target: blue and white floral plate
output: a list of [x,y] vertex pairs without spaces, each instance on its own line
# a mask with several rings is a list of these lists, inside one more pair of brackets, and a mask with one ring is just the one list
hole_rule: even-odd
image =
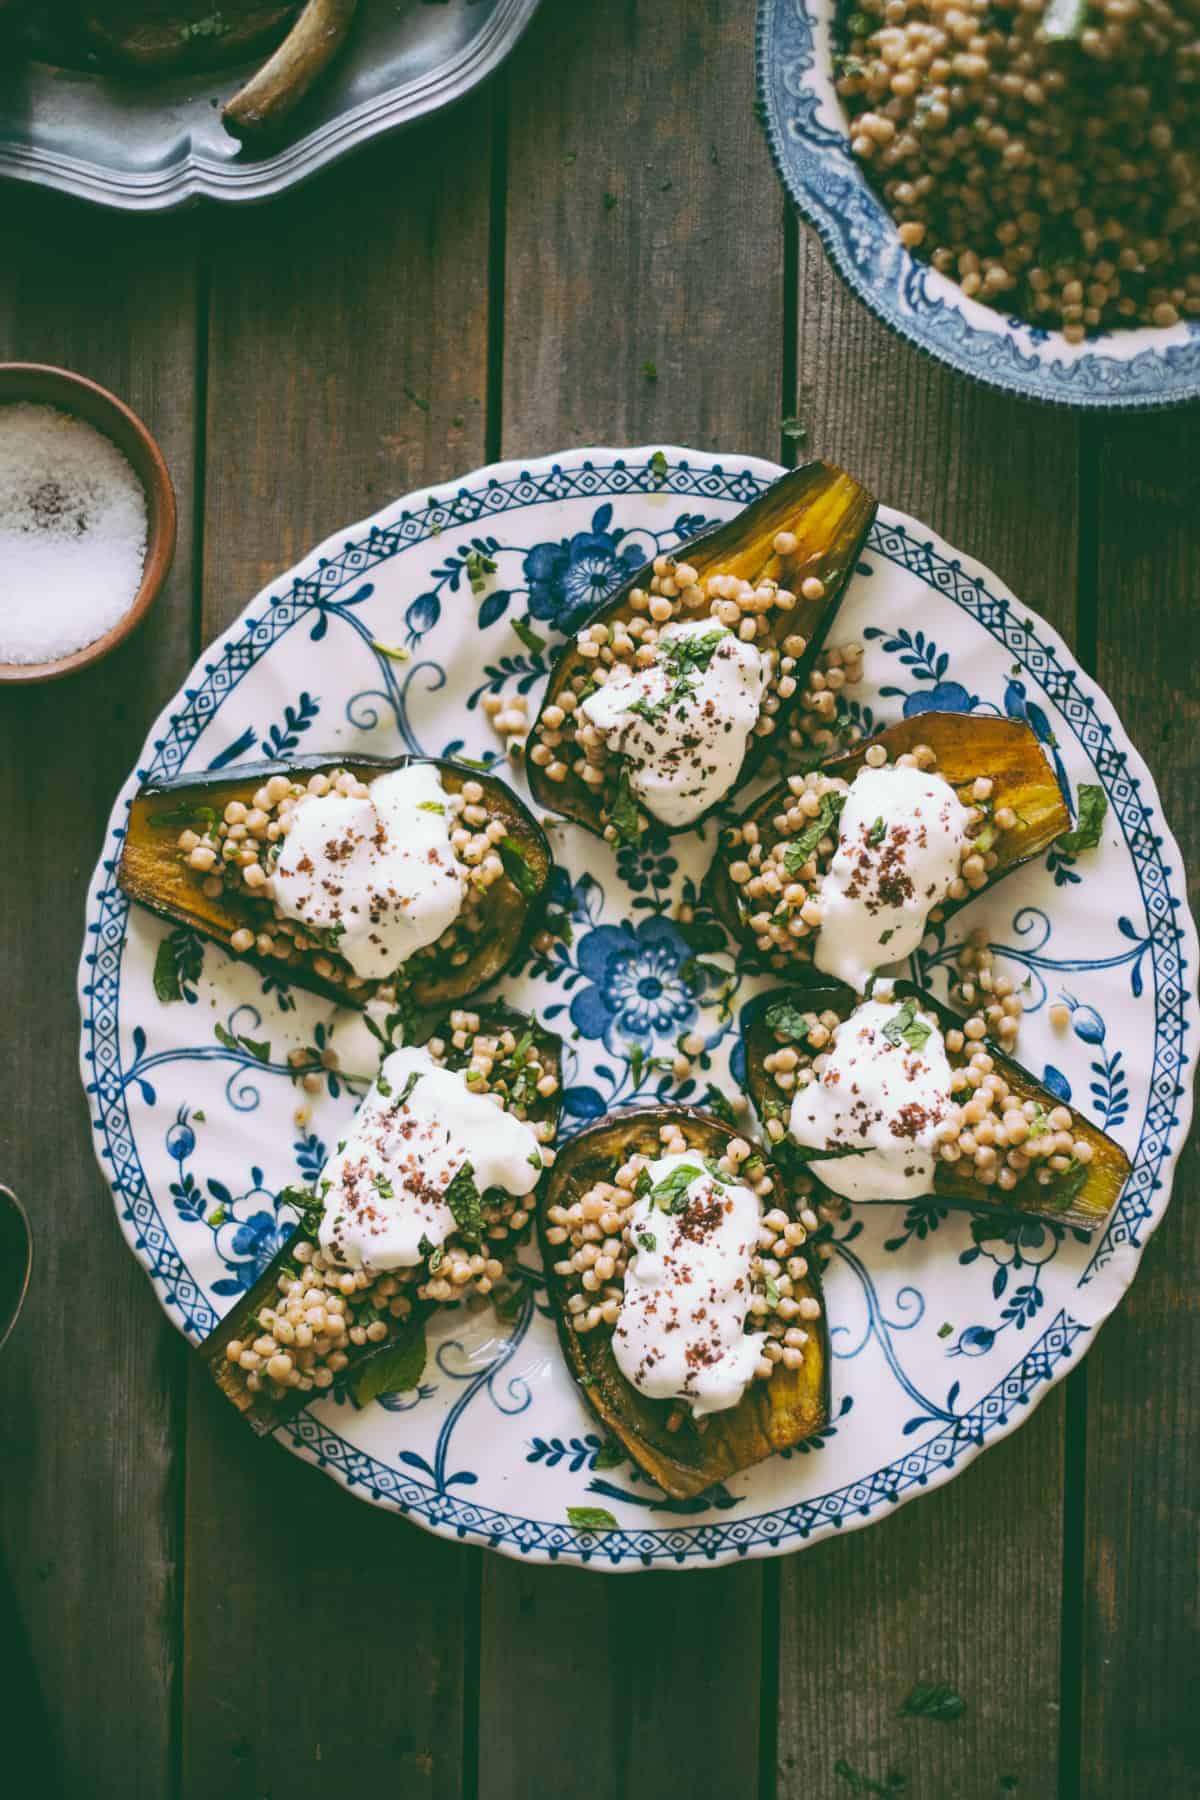
[[895,225],[850,150],[844,108],[832,82],[833,27],[839,0],[759,0],[757,52],[759,89],[771,151],[787,192],[819,235],[834,266],[854,293],[897,333],[942,362],[989,385],[1029,398],[1098,410],[1180,405],[1200,397],[1200,318],[1171,327],[1120,331],[1079,344],[967,298],[958,286],[912,256],[899,241]]
[[[950,1475],[1017,1424],[1082,1354],[1129,1282],[1166,1201],[1190,1106],[1185,1080],[1197,950],[1178,858],[1149,775],[1107,701],[1057,636],[989,574],[911,519],[883,510],[843,606],[834,638],[865,640],[867,680],[857,702],[867,725],[930,708],[996,710],[1027,719],[1049,747],[1062,783],[1101,782],[1111,802],[1102,847],[1077,859],[1052,851],[958,915],[953,937],[981,924],[1027,993],[1024,1059],[1126,1145],[1134,1170],[1107,1232],[1094,1243],[1050,1223],[1004,1226],[927,1205],[863,1208],[838,1230],[826,1285],[834,1351],[832,1421],[822,1437],[744,1473],[700,1500],[666,1503],[627,1462],[613,1466],[560,1358],[532,1251],[517,1318],[500,1323],[490,1309],[441,1317],[419,1391],[368,1405],[323,1398],[279,1436],[355,1491],[434,1530],[524,1557],[620,1570],[709,1564],[790,1550],[874,1519]],[[256,1277],[290,1223],[276,1192],[313,1176],[356,1100],[337,1072],[315,1099],[297,1092],[288,1051],[327,1047],[339,1024],[329,1007],[126,905],[113,874],[135,782],[295,750],[496,756],[480,697],[515,684],[535,703],[552,648],[631,567],[749,502],[780,470],[760,460],[671,451],[580,452],[484,469],[433,495],[415,494],[333,538],[259,596],[204,656],[156,724],[114,811],[90,892],[81,972],[82,1066],[100,1159],[124,1231],[172,1320],[196,1343]],[[698,833],[620,855],[572,826],[554,827],[559,940],[506,983],[507,999],[537,1012],[565,1038],[567,1131],[612,1106],[737,1091],[729,1066],[740,1010],[755,989],[704,927],[681,930],[674,911],[694,898],[712,846]],[[668,1063],[681,1032],[702,1032],[708,1046],[696,1076],[678,1084]],[[595,1535],[571,1527],[567,1508],[606,1507],[618,1527]],[[498,564],[484,594],[473,593],[464,562],[475,547]],[[937,981],[954,943],[931,937],[916,971]],[[1048,1003],[1070,1007],[1069,1029],[1051,1028]],[[378,643],[408,646],[407,663],[382,655]],[[296,1126],[297,1103],[311,1099],[312,1121]]]

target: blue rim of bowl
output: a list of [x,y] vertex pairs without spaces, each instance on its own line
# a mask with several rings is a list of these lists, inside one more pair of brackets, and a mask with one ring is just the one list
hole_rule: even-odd
[[[832,129],[817,116],[824,97],[812,78],[821,52],[814,32],[815,12],[832,0],[759,0],[756,39],[757,82],[760,110],[772,159],[785,191],[818,236],[835,271],[850,289],[890,330],[929,357],[995,390],[1059,407],[1122,412],[1179,407],[1200,399],[1200,320],[1189,322],[1187,339],[1162,349],[1148,348],[1124,359],[1098,350],[1086,350],[1069,363],[1047,362],[1019,347],[1012,321],[996,312],[994,329],[970,323],[959,308],[927,293],[930,271],[899,244],[893,223],[850,152],[846,133]],[[780,96],[785,68],[803,79],[792,90],[798,103],[799,134],[787,131]],[[865,236],[882,267],[869,274],[860,265],[849,240],[854,231]],[[1037,344],[1050,341],[1054,335],[1025,325]],[[912,313],[914,304],[926,310],[926,325]],[[790,28],[795,42],[782,44],[783,33]]]

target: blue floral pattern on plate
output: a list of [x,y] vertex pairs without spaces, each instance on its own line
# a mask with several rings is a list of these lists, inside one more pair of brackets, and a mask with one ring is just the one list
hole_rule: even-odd
[[889,327],[927,353],[986,384],[1035,399],[1096,409],[1179,405],[1200,396],[1200,318],[1173,327],[1112,333],[1079,346],[966,298],[956,286],[911,255],[899,242],[894,224],[851,152],[843,109],[832,82],[834,0],[759,0],[757,52],[759,85],[769,145],[786,190],[821,239],[836,270],[851,288]]
[[[1196,944],[1173,846],[1148,775],[1103,696],[1056,637],[990,575],[913,522],[883,510],[843,606],[836,634],[867,643],[866,681],[853,702],[867,725],[938,705],[1025,717],[1045,742],[1069,798],[1081,780],[1101,782],[1111,803],[1103,847],[1072,862],[1053,855],[1018,872],[923,944],[913,972],[937,985],[966,930],[979,924],[1027,994],[1023,1057],[1126,1144],[1134,1171],[1106,1232],[1094,1243],[1052,1224],[999,1225],[933,1205],[860,1207],[832,1232],[827,1290],[834,1355],[834,1419],[818,1440],[684,1504],[668,1503],[627,1463],[614,1465],[562,1364],[533,1251],[522,1274],[515,1319],[484,1310],[443,1315],[430,1330],[430,1360],[420,1390],[363,1408],[327,1396],[279,1433],[283,1442],[362,1494],[435,1529],[522,1556],[606,1567],[693,1566],[792,1549],[836,1529],[868,1521],[949,1475],[1020,1420],[1083,1351],[1129,1281],[1166,1199],[1186,1117]],[[126,1235],[174,1322],[199,1341],[270,1257],[289,1221],[280,1190],[315,1173],[362,1087],[331,1064],[347,1017],[126,905],[113,874],[135,780],[228,764],[286,739],[340,751],[454,750],[495,760],[479,697],[520,684],[535,704],[560,627],[602,581],[623,579],[633,561],[741,508],[777,471],[766,463],[691,452],[589,452],[479,471],[443,495],[412,497],[330,540],[258,598],[202,659],[151,732],[137,770],[118,800],[90,893],[81,973],[82,1065],[101,1161]],[[738,964],[701,898],[713,827],[619,853],[565,824],[556,826],[549,940],[505,984],[508,999],[534,1009],[565,1038],[567,1131],[608,1108],[736,1093],[738,1014],[763,983]],[[568,1505],[604,1503],[619,1527],[597,1538],[567,1524]],[[180,998],[157,998],[154,966],[165,941]],[[703,1038],[689,1074],[675,1071],[680,1035]],[[1047,1003],[1062,999],[1070,1023],[1054,1030]],[[387,653],[408,638],[408,662]]]

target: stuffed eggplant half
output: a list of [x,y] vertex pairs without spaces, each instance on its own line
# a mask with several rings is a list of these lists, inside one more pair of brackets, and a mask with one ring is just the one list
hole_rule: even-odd
[[983,1016],[962,1019],[911,983],[879,984],[871,998],[862,1001],[844,985],[812,982],[774,991],[750,1003],[743,1020],[747,1083],[774,1159],[783,1170],[814,1175],[832,1192],[852,1201],[912,1201],[927,1195],[950,1206],[1042,1215],[1090,1232],[1105,1224],[1131,1166],[1120,1147],[987,1039]]
[[551,1164],[560,1108],[560,1040],[523,1014],[497,1005],[477,1012],[453,1011],[425,1045],[392,1051],[312,1191],[288,1190],[286,1198],[299,1214],[297,1229],[260,1278],[204,1343],[202,1353],[220,1387],[260,1434],[274,1429],[315,1396],[357,1375],[366,1359],[388,1349],[428,1311],[490,1293],[503,1278],[531,1218],[535,1192]]
[[730,931],[777,969],[811,961],[819,971],[860,991],[877,968],[904,961],[918,946],[928,925],[1048,846],[1071,825],[1069,812],[1050,764],[1032,730],[1022,722],[994,716],[929,712],[904,720],[848,751],[774,785],[724,832],[708,878],[713,909]]
[[557,1160],[537,1206],[541,1244],[564,1355],[590,1406],[643,1470],[671,1496],[686,1498],[819,1430],[828,1421],[829,1351],[818,1267],[803,1248],[818,1219],[787,1200],[783,1181],[756,1149],[715,1118],[685,1110],[649,1109],[604,1118],[569,1140]]
[[526,747],[530,784],[536,801],[619,843],[635,842],[650,819],[672,832],[692,826],[753,772],[768,751],[786,749],[790,716],[802,699],[804,684],[852,574],[875,513],[874,498],[842,470],[815,461],[782,477],[735,518],[642,568],[599,608],[560,654]]
[[418,1008],[440,1010],[474,993],[504,973],[536,923],[549,883],[551,860],[546,838],[512,790],[496,778],[443,760],[357,758],[343,762],[318,757],[252,765],[144,787],[133,800],[119,867],[119,884],[130,897],[176,923],[191,927],[294,982],[355,1005],[405,998]]

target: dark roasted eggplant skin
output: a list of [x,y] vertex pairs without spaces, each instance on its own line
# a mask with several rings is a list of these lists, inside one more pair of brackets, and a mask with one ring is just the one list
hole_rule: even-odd
[[[553,1169],[539,1191],[538,1220],[541,1249],[564,1357],[589,1406],[645,1473],[673,1498],[690,1498],[743,1469],[822,1430],[830,1418],[830,1352],[820,1277],[814,1257],[806,1281],[795,1284],[796,1295],[816,1298],[823,1308],[819,1319],[810,1322],[803,1366],[794,1372],[778,1367],[768,1381],[752,1381],[738,1406],[708,1416],[701,1430],[689,1414],[674,1432],[666,1428],[674,1403],[646,1398],[625,1379],[611,1350],[611,1334],[601,1326],[583,1336],[570,1327],[566,1305],[571,1289],[552,1271],[560,1253],[545,1237],[549,1207],[568,1204],[634,1154],[659,1155],[661,1125],[677,1123],[688,1145],[709,1156],[719,1156],[739,1132],[709,1115],[683,1108],[653,1108],[609,1115],[576,1134],[559,1151]],[[774,1171],[775,1192],[763,1209],[778,1206],[792,1213],[782,1178]]]
[[[904,719],[856,745],[852,750],[833,754],[817,765],[826,775],[852,782],[872,745],[883,745],[891,762],[923,743],[937,754],[937,770],[968,804],[970,786],[980,775],[993,779],[992,808],[1011,807],[1018,815],[1018,825],[998,835],[995,846],[998,862],[988,885],[1045,851],[1056,838],[1070,827],[1070,814],[1051,765],[1034,732],[1023,721],[989,715],[930,711]],[[754,949],[754,939],[736,887],[728,872],[735,855],[723,835],[706,878],[710,903],[718,918],[737,939]],[[737,827],[754,822],[768,851],[781,838],[772,821],[789,795],[786,777],[759,796],[734,822]],[[969,902],[942,901],[941,910],[947,917]],[[800,942],[810,949],[817,934]]]
[[[241,1297],[199,1347],[199,1352],[219,1388],[241,1412],[257,1436],[266,1435],[284,1424],[315,1399],[337,1392],[358,1375],[372,1356],[387,1351],[401,1332],[440,1309],[433,1302],[415,1303],[413,1311],[405,1320],[396,1320],[393,1334],[378,1345],[350,1346],[348,1365],[331,1388],[320,1393],[291,1390],[280,1398],[261,1391],[247,1408],[243,1391],[230,1381],[230,1365],[224,1351],[231,1340],[259,1334],[255,1321],[259,1312],[276,1299],[278,1275],[291,1263],[295,1245],[302,1239],[316,1243],[316,1229],[300,1222],[251,1289]],[[480,1028],[485,1034],[509,1028],[519,1036],[528,1029],[533,1032],[533,1047],[543,1065],[553,1071],[559,1080],[559,1089],[551,1097],[540,1097],[527,1115],[535,1124],[550,1120],[557,1129],[561,1111],[562,1046],[560,1037],[542,1027],[537,1019],[501,1003],[476,1008],[480,1018]],[[426,1035],[452,1036],[449,1017],[437,1019]],[[542,1175],[539,1190],[549,1181],[549,1169]]]
[[[415,980],[404,992],[413,1009],[428,1013],[464,1000],[497,980],[516,960],[540,922],[548,892],[553,863],[547,838],[522,800],[498,777],[445,759],[404,756],[388,759],[365,756],[337,757],[317,754],[276,762],[234,765],[216,772],[188,775],[142,787],[131,804],[118,870],[118,884],[130,898],[177,925],[186,925],[229,950],[232,932],[243,925],[258,929],[270,913],[250,895],[228,894],[211,901],[178,854],[179,823],[155,823],[190,801],[210,808],[219,817],[230,800],[248,801],[256,789],[274,775],[301,776],[343,768],[365,780],[421,761],[434,765],[447,792],[458,792],[468,780],[484,786],[488,800],[509,822],[511,835],[520,845],[534,891],[524,894],[507,874],[493,884],[483,905],[490,910],[488,926],[479,933],[479,951],[460,969],[446,967]],[[246,957],[267,973],[347,1005],[365,1005],[378,983],[348,990],[317,975],[305,956],[293,964],[252,951]]]
[[[1006,1193],[984,1185],[963,1173],[959,1165],[938,1161],[932,1198],[947,1206],[1003,1215],[1034,1215],[1091,1233],[1101,1228],[1110,1215],[1130,1171],[1129,1159],[1118,1144],[1071,1107],[1074,1136],[1089,1142],[1094,1152],[1084,1187],[1065,1204],[1054,1183],[1045,1188],[1028,1178]],[[782,1044],[766,1020],[771,1006],[784,999],[804,1011],[834,1011],[845,1019],[861,1001],[847,985],[819,979],[806,979],[761,995],[747,1005],[742,1016],[741,1033],[745,1052],[747,1090],[764,1125],[771,1117],[787,1118],[791,1102],[776,1089],[764,1059]],[[1050,1093],[1034,1075],[987,1038],[983,1042],[996,1067],[1020,1098],[1040,1101],[1048,1110],[1066,1103]],[[943,1031],[962,1027],[962,1018],[927,992],[907,981],[896,981],[894,991],[897,1004],[910,997],[938,1020]],[[804,1158],[804,1169],[820,1180],[820,1157]],[[787,1150],[773,1152],[781,1166],[787,1167]],[[965,1054],[948,1057],[953,1067],[965,1060]]]
[[[798,662],[796,697],[779,708],[775,733],[753,738],[733,792],[751,777],[767,753],[777,753],[808,673],[819,654],[860,555],[878,507],[874,497],[852,477],[836,466],[813,460],[781,477],[738,515],[679,546],[671,555],[694,566],[700,576],[720,572],[755,581],[770,578],[798,592],[793,610],[779,616],[773,638],[798,633],[808,638],[806,653]],[[593,832],[603,834],[602,804],[595,791],[571,772],[558,784],[527,756],[527,771],[531,792],[538,805],[571,818]],[[588,666],[572,637],[559,652],[539,712],[527,741],[527,752],[540,741],[546,707],[555,702],[569,681]],[[634,615],[628,598],[635,587],[646,587],[654,571],[651,561],[626,580],[578,628]],[[796,553],[782,559],[773,549],[773,539],[786,529],[799,539]],[[813,575],[825,584],[825,598],[810,602],[799,595],[800,582]],[[693,829],[696,822],[676,829],[654,821],[657,830]]]

